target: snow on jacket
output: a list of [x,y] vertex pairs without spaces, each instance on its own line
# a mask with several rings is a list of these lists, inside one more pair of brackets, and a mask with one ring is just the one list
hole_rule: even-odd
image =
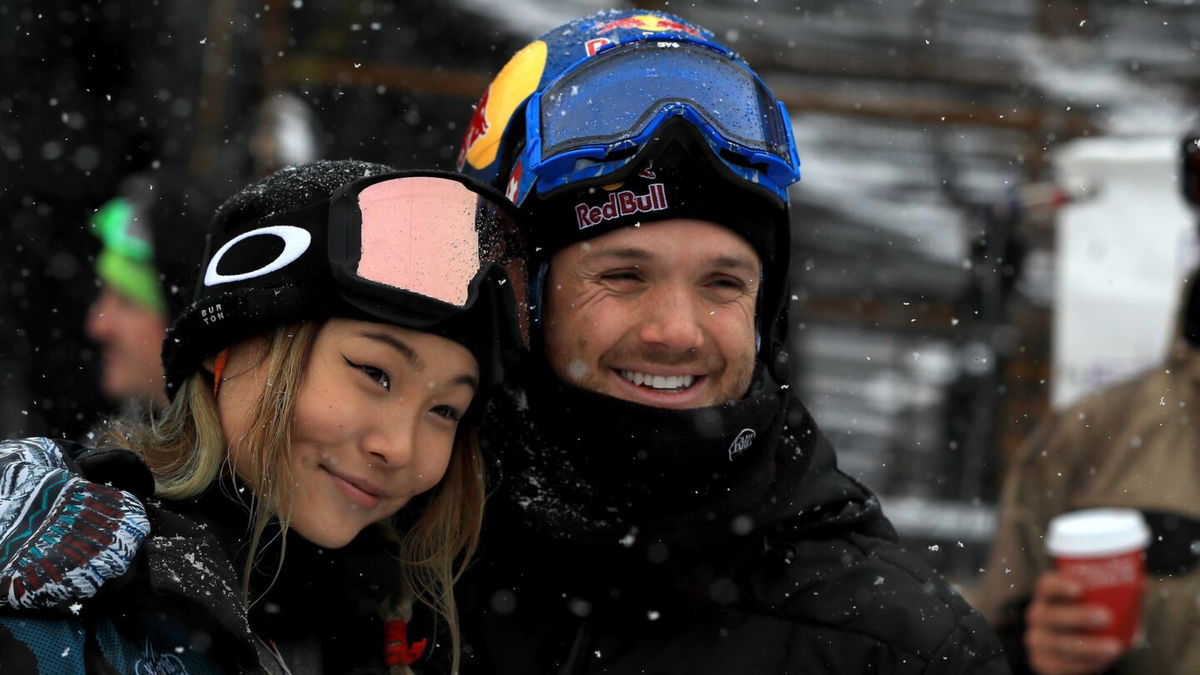
[[[522,391],[500,399],[515,402],[485,425],[492,450],[501,457],[504,481],[489,505],[479,559],[458,587],[469,657],[464,673],[532,674],[929,673],[1004,673],[1008,670],[997,639],[982,617],[921,560],[901,549],[873,493],[837,469],[834,452],[797,399],[786,391],[748,398],[728,416],[695,419],[699,425],[721,421],[729,433],[671,427],[672,415],[566,388],[528,403]],[[624,467],[603,483],[609,492],[622,489],[620,478],[660,452],[668,454],[682,453],[644,481],[629,479],[626,493],[604,500],[586,477],[612,465]],[[639,417],[656,415],[640,437],[657,439],[654,449],[629,444]],[[618,517],[624,502],[637,504],[636,512],[659,510],[657,522]],[[556,474],[560,466],[578,460],[578,453],[591,453],[582,470]],[[537,419],[528,411],[554,400],[553,414]],[[555,520],[538,512],[547,504],[570,516]],[[610,518],[616,526],[589,532],[592,520]],[[751,455],[741,470],[721,468]],[[600,423],[590,427],[583,423],[585,410]],[[567,437],[546,430],[560,421]],[[675,448],[661,446],[692,433]],[[561,454],[546,444],[569,445]],[[747,447],[745,430],[758,439]],[[594,508],[593,519],[578,514]],[[686,501],[690,491],[703,497]]]
[[1049,520],[1060,513],[1091,507],[1125,507],[1143,510],[1153,533],[1147,561],[1149,579],[1143,601],[1143,623],[1147,643],[1123,657],[1114,667],[1117,673],[1200,673],[1200,564],[1200,488],[1200,352],[1180,338],[1163,365],[1115,387],[1089,397],[1046,421],[1025,443],[1009,469],[1002,500],[1001,518],[986,572],[980,585],[978,607],[1004,637],[1017,670],[1027,669],[1021,638],[1025,627],[1023,615],[1038,577],[1053,566],[1043,543]]

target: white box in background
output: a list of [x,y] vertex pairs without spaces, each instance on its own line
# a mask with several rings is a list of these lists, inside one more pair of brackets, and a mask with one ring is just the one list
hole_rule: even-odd
[[1089,196],[1063,207],[1057,215],[1056,236],[1057,275],[1052,354],[1053,371],[1051,402],[1055,408],[1065,407],[1087,394],[1114,384],[1161,362],[1177,328],[1177,313],[1184,279],[1197,263],[1196,225],[1178,190],[1178,137],[1100,138],[1073,141],[1056,152],[1054,159],[1058,183],[1073,194],[1085,193]]

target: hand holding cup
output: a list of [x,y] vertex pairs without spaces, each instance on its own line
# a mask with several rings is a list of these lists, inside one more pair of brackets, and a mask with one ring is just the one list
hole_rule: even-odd
[[1113,622],[1110,612],[1105,605],[1083,602],[1083,586],[1073,578],[1056,571],[1049,571],[1039,577],[1032,601],[1025,613],[1026,623],[1024,642],[1032,670],[1042,675],[1081,675],[1087,673],[1099,673],[1108,669],[1127,649],[1121,640],[1104,634]]
[[1130,509],[1090,509],[1062,515],[1051,521],[1047,541],[1048,550],[1055,560],[1057,571],[1042,574],[1026,617],[1028,624],[1025,640],[1032,666],[1041,673],[1087,673],[1103,671],[1138,640],[1141,618],[1141,600],[1145,571],[1145,549],[1149,541],[1149,531],[1140,513]]

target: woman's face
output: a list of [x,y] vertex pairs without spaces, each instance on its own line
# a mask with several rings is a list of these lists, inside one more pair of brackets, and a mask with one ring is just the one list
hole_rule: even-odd
[[[282,498],[291,501],[291,528],[316,545],[332,548],[344,546],[369,524],[392,515],[414,497],[440,482],[449,462],[458,424],[478,388],[478,365],[469,350],[447,338],[385,324],[332,318],[319,330],[301,386],[294,417],[290,453],[286,461],[291,474],[290,486],[281,486]],[[246,342],[232,348],[218,396],[220,416],[236,472],[251,483],[255,471],[250,449],[235,441],[249,431],[251,409],[266,385],[266,365],[261,344]]]

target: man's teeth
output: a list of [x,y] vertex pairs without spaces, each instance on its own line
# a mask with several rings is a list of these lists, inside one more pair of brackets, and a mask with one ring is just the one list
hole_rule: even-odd
[[634,384],[660,390],[675,390],[688,388],[695,382],[695,376],[691,375],[666,376],[641,373],[625,370],[620,371],[621,376]]

